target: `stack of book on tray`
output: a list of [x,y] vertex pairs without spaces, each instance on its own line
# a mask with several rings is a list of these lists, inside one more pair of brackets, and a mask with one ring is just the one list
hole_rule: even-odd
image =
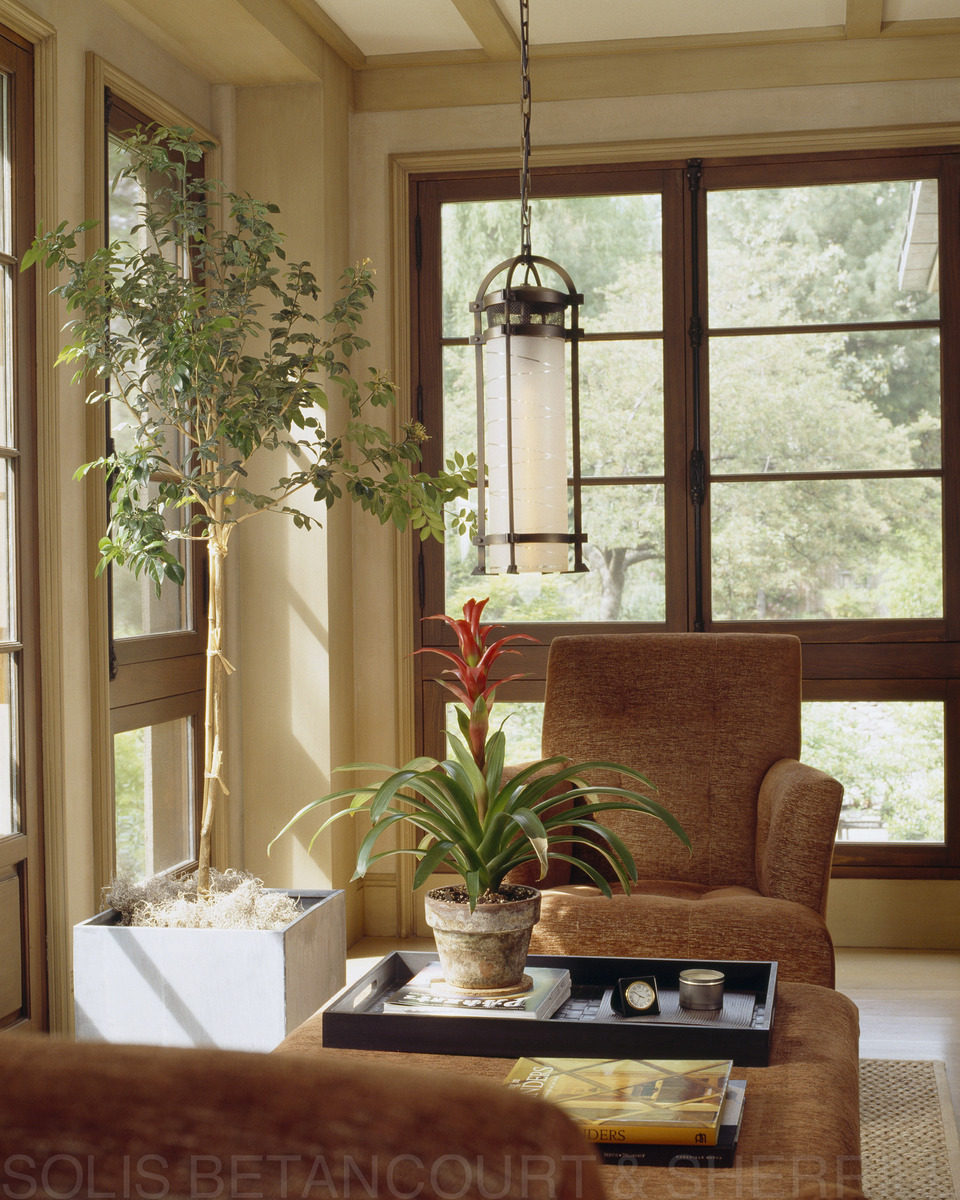
[[594,1144],[604,1162],[620,1165],[732,1167],[742,1120],[745,1082],[730,1080],[731,1060],[664,1060],[524,1058],[518,1060],[505,1081],[508,1085],[557,1104],[580,1126],[587,1139]]
[[444,983],[439,962],[430,964],[411,978],[407,983],[386,997],[383,1003],[383,1012],[390,1014],[476,1016],[499,1017],[505,1016],[547,1019],[569,998],[571,991],[570,973],[566,969],[527,967],[524,975],[530,982],[523,991],[499,994],[471,994],[451,988]]

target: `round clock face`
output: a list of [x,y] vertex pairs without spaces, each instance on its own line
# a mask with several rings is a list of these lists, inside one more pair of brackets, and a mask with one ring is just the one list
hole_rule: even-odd
[[630,983],[626,988],[624,994],[627,1002],[631,1008],[637,1011],[643,1011],[652,1006],[656,999],[656,994],[653,988],[646,982],[637,980]]

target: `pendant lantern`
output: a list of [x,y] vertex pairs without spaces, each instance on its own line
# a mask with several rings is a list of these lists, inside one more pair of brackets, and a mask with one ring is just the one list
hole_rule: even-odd
[[[528,0],[520,0],[523,137],[523,162],[521,172],[521,254],[498,264],[487,274],[472,305],[477,378],[478,552],[477,574],[586,571],[582,555],[581,496],[579,457],[579,308],[583,300],[566,271],[556,263],[531,253],[529,204],[530,92],[528,61]],[[555,275],[565,290],[549,285]],[[573,466],[568,472],[568,436]]]

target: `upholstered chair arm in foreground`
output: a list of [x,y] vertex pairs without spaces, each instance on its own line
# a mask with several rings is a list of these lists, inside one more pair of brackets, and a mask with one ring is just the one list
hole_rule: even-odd
[[761,783],[758,805],[756,870],[759,890],[762,895],[797,902],[824,916],[837,825],[843,793],[842,785],[826,773],[792,759],[781,759],[770,767]]
[[352,1058],[331,1050],[307,1056],[65,1042],[36,1036],[10,1034],[0,1037],[0,1194],[50,1200],[67,1197],[197,1197],[246,1198],[347,1197],[489,1200],[600,1200],[604,1194],[595,1157],[572,1121],[556,1107],[513,1091],[494,1081]]

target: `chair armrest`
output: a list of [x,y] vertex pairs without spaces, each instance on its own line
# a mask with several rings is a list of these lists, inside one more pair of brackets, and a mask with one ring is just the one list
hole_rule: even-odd
[[836,832],[843,792],[842,785],[826,773],[791,759],[781,759],[768,770],[761,784],[758,805],[757,850],[756,865],[759,891],[764,895],[799,902],[824,916]]

